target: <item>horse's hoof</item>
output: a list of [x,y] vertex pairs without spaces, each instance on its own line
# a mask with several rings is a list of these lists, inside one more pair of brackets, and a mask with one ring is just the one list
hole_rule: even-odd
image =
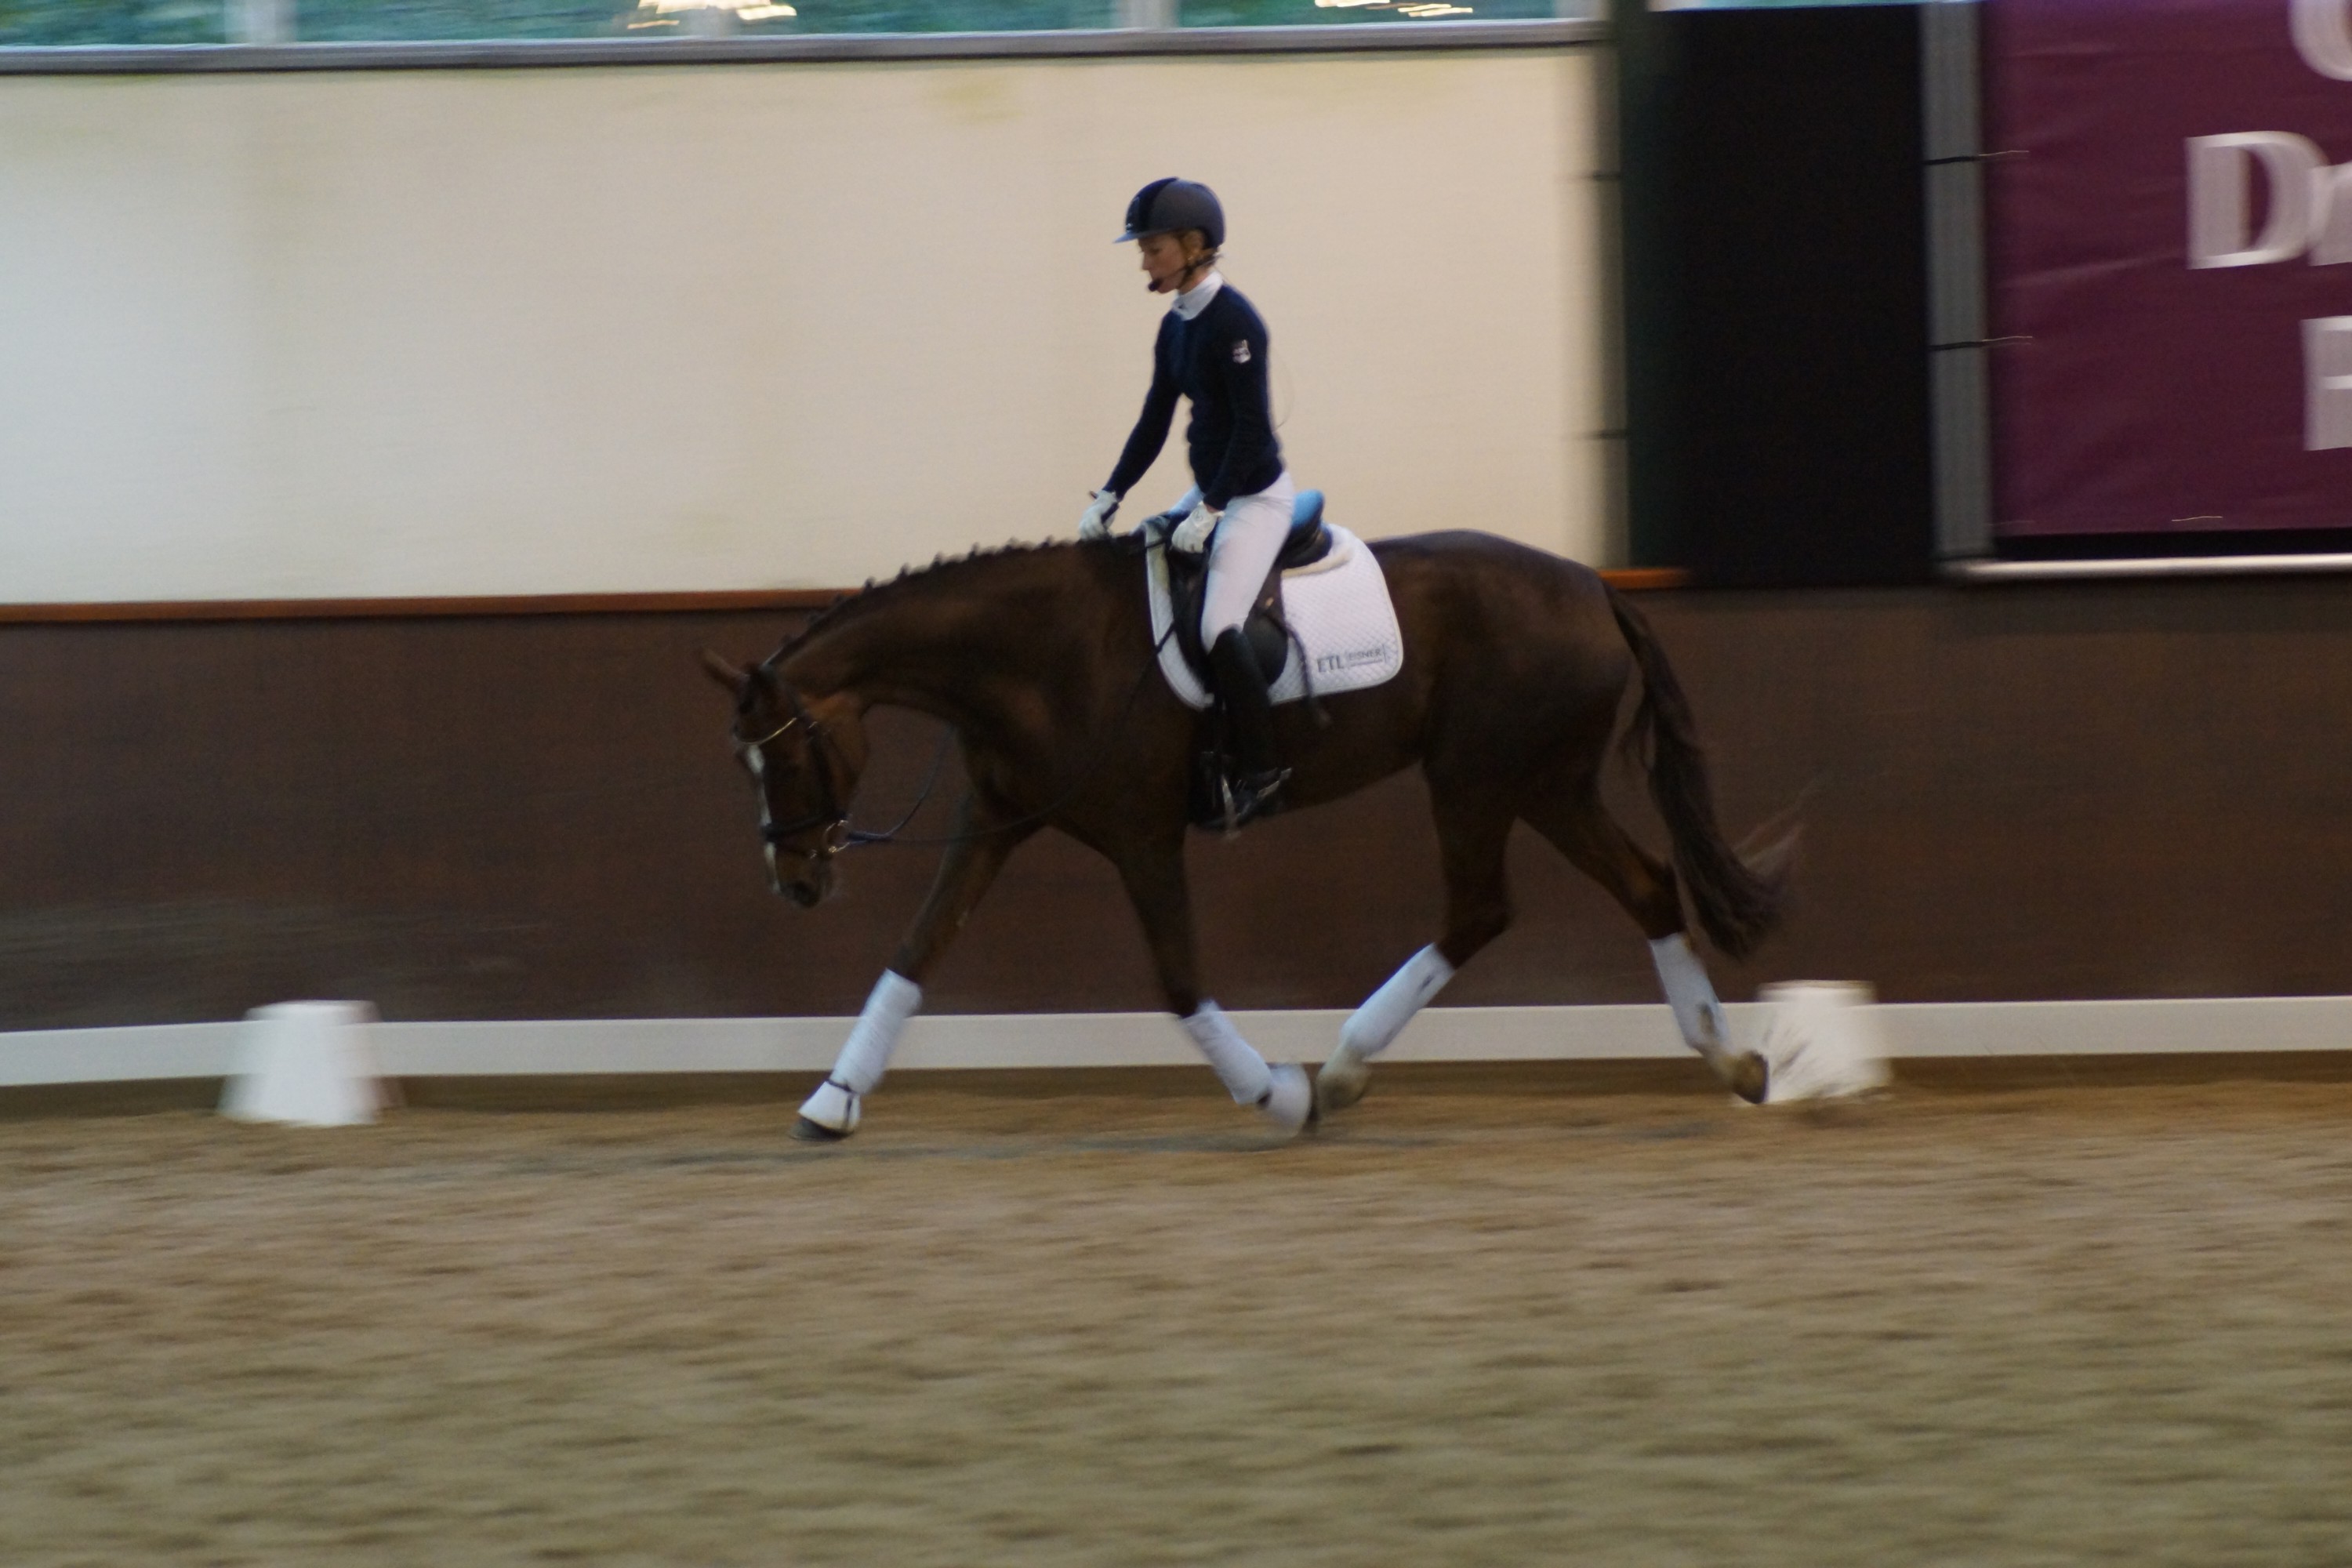
[[1274,1065],[1268,1090],[1255,1103],[1261,1115],[1286,1134],[1295,1135],[1306,1126],[1315,1108],[1315,1093],[1304,1069],[1295,1064]]
[[1352,1107],[1363,1098],[1369,1088],[1370,1065],[1343,1047],[1335,1051],[1318,1071],[1315,1081],[1316,1112],[1322,1117]]
[[1725,1077],[1728,1086],[1738,1098],[1750,1104],[1764,1104],[1769,1093],[1769,1068],[1766,1059],[1757,1052],[1749,1051],[1730,1059]]
[[836,1142],[857,1130],[861,1118],[861,1098],[829,1075],[799,1108],[799,1119],[793,1131],[795,1138],[814,1142]]

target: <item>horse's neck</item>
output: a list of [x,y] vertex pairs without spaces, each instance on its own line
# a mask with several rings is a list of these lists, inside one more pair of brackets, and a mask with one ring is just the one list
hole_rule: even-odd
[[1050,581],[1052,562],[1002,563],[1031,566],[1027,572],[941,569],[934,579],[890,584],[868,604],[852,603],[787,658],[780,672],[796,688],[814,696],[846,690],[866,705],[900,706],[929,713],[970,732],[996,725],[1007,707],[1079,656],[1083,605],[1071,602],[1077,582],[1060,587]]

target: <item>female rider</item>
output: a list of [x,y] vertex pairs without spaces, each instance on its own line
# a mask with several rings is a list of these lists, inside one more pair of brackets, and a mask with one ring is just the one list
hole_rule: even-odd
[[1225,231],[1221,205],[1207,185],[1169,177],[1144,186],[1129,204],[1121,242],[1137,241],[1150,291],[1174,296],[1157,334],[1152,381],[1141,413],[1113,472],[1081,516],[1081,538],[1102,538],[1123,496],[1155,461],[1164,445],[1180,393],[1192,404],[1186,437],[1194,485],[1170,512],[1184,514],[1169,539],[1169,547],[1188,553],[1210,552],[1200,631],[1226,712],[1240,777],[1232,781],[1228,821],[1234,827],[1273,809],[1287,773],[1276,764],[1266,683],[1240,631],[1287,534],[1295,493],[1271,423],[1267,385],[1268,330],[1255,310],[1214,268]]

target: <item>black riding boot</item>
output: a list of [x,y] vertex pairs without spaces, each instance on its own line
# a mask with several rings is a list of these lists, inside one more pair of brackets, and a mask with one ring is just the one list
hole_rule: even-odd
[[1210,651],[1211,663],[1223,707],[1237,775],[1227,782],[1225,826],[1228,833],[1278,808],[1278,795],[1289,771],[1279,766],[1276,755],[1270,700],[1265,679],[1239,629],[1230,629],[1220,636]]

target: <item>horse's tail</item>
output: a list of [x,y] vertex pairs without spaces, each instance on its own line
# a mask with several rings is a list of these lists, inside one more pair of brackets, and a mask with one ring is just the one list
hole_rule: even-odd
[[1639,666],[1643,689],[1623,743],[1646,767],[1652,797],[1669,831],[1675,866],[1691,895],[1700,924],[1718,949],[1736,959],[1749,954],[1776,924],[1784,911],[1792,836],[1758,856],[1752,864],[1731,847],[1717,826],[1703,752],[1689,706],[1662,647],[1641,614],[1618,592],[1604,585],[1615,619]]

